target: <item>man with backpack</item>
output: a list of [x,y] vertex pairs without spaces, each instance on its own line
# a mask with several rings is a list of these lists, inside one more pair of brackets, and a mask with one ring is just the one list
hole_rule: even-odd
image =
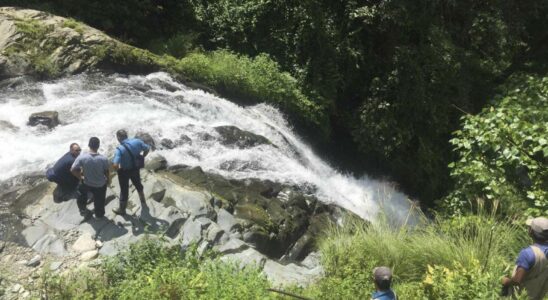
[[76,197],[76,192],[79,181],[71,172],[71,168],[76,158],[80,155],[81,149],[77,143],[72,143],[69,148],[69,152],[65,153],[55,164],[53,167],[48,169],[46,173],[47,179],[51,182],[57,183],[57,186],[53,192],[54,202],[60,202],[68,200],[72,197]]
[[127,130],[121,129],[116,132],[116,137],[120,144],[116,149],[113,164],[114,169],[117,170],[118,178],[120,187],[119,208],[113,210],[114,213],[121,215],[125,215],[127,206],[130,180],[137,190],[141,203],[145,203],[145,198],[141,181],[140,173],[140,169],[144,167],[144,158],[148,153],[150,149],[150,146],[144,143],[141,139],[135,138],[128,138]]
[[538,300],[545,299],[548,293],[548,219],[543,217],[536,218],[527,220],[528,232],[529,236],[533,239],[533,245],[522,249],[519,254],[517,259],[515,268],[511,278],[505,276],[502,281],[503,287],[503,295],[508,295],[507,290],[514,286],[518,286],[527,292],[529,299]]

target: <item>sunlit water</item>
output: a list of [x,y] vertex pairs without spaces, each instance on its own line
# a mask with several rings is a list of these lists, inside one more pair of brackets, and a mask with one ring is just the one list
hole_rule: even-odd
[[[312,192],[323,202],[334,203],[347,209],[366,219],[373,220],[383,208],[390,219],[402,221],[407,219],[410,204],[405,195],[395,190],[390,184],[364,177],[358,178],[340,173],[323,161],[296,135],[278,110],[270,106],[262,104],[248,107],[243,107],[200,90],[194,90],[176,82],[165,73],[156,73],[146,76],[127,76],[79,75],[52,82],[30,82],[0,89],[0,140],[2,144],[0,152],[0,183],[21,174],[45,170],[67,151],[70,143],[77,142],[85,149],[89,138],[94,135],[101,139],[101,152],[111,156],[117,144],[115,131],[125,127],[131,135],[141,131],[149,133],[158,142],[165,137],[177,143],[183,134],[191,139],[191,143],[182,143],[172,150],[162,149],[154,152],[165,157],[170,165],[179,164],[198,166],[209,172],[213,172],[233,179],[257,178],[298,185]],[[268,138],[274,145],[262,145],[246,149],[238,149],[223,145],[217,141],[218,134],[213,127],[231,125]],[[42,126],[34,127],[26,126],[31,113],[49,110],[58,111],[61,124],[50,131]],[[6,121],[17,128],[11,128]]]

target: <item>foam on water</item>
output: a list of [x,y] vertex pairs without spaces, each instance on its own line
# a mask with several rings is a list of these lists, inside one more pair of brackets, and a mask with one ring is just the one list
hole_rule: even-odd
[[[373,220],[382,207],[391,220],[406,220],[410,205],[405,195],[395,190],[390,184],[365,177],[357,178],[337,172],[319,157],[296,136],[278,109],[263,104],[247,107],[243,107],[200,90],[192,90],[176,82],[165,73],[154,73],[147,76],[123,76],[79,75],[52,82],[23,84],[13,88],[0,89],[0,121],[6,121],[19,128],[14,130],[0,124],[0,140],[4,143],[0,153],[0,182],[20,174],[44,170],[67,151],[70,143],[77,142],[85,146],[90,136],[98,136],[102,141],[100,152],[111,156],[117,144],[114,134],[120,128],[128,128],[130,135],[140,131],[148,132],[157,142],[164,137],[177,142],[185,134],[193,143],[184,143],[171,150],[164,149],[154,152],[165,157],[170,164],[183,164],[202,167],[206,171],[217,173],[229,178],[239,179],[252,178],[265,179],[307,187],[323,202],[335,203],[367,219]],[[220,135],[213,128],[221,125],[232,125],[268,138],[274,145],[262,145],[247,149],[238,149],[224,146],[215,139]],[[30,127],[26,125],[30,114],[47,110],[57,110],[62,124],[52,130],[41,127]]]

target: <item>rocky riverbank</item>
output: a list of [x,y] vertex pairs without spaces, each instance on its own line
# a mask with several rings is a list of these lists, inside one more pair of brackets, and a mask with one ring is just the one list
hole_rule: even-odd
[[145,188],[146,205],[141,205],[135,190],[130,189],[130,202],[128,215],[122,217],[111,213],[118,203],[119,188],[115,177],[107,192],[106,218],[83,221],[79,213],[74,199],[55,204],[52,193],[56,185],[46,181],[42,176],[29,176],[0,196],[1,200],[11,216],[1,249],[0,269],[3,275],[1,285],[7,299],[30,296],[37,293],[36,284],[44,270],[62,273],[72,269],[97,266],[102,258],[113,255],[125,247],[146,237],[155,238],[167,245],[176,245],[184,249],[192,243],[197,243],[200,254],[209,249],[217,251],[223,255],[222,260],[239,262],[244,265],[256,264],[275,285],[297,284],[306,285],[322,274],[317,254],[314,250],[314,242],[323,229],[348,214],[339,208],[322,204],[299,188],[266,181],[252,180],[228,180],[218,175],[203,172],[199,167],[192,168],[181,165],[167,167],[167,162],[161,156],[156,156],[147,162],[147,168],[142,170],[143,183]]

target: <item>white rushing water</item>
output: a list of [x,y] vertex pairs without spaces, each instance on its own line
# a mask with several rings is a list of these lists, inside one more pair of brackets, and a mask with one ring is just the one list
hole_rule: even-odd
[[[390,220],[406,221],[410,205],[405,195],[395,190],[390,184],[364,177],[358,178],[339,173],[322,160],[305,144],[295,134],[277,109],[263,104],[247,107],[242,107],[202,91],[190,89],[174,81],[166,73],[156,73],[146,76],[123,76],[79,75],[52,82],[27,83],[0,89],[0,139],[3,144],[0,151],[0,181],[29,172],[43,171],[68,150],[70,142],[78,142],[85,151],[88,139],[92,136],[101,138],[100,152],[111,156],[117,144],[115,131],[123,127],[132,135],[139,131],[147,132],[158,142],[165,137],[177,142],[183,134],[191,139],[192,143],[183,143],[172,150],[164,149],[153,152],[165,157],[170,165],[179,164],[202,167],[205,171],[217,173],[233,179],[256,178],[308,187],[322,202],[338,204],[366,219],[373,220],[383,208]],[[230,125],[266,137],[274,145],[262,145],[246,149],[240,149],[224,146],[214,138],[219,136],[214,126]],[[31,113],[49,110],[57,111],[62,124],[50,131],[41,126],[35,127],[26,126]]]

